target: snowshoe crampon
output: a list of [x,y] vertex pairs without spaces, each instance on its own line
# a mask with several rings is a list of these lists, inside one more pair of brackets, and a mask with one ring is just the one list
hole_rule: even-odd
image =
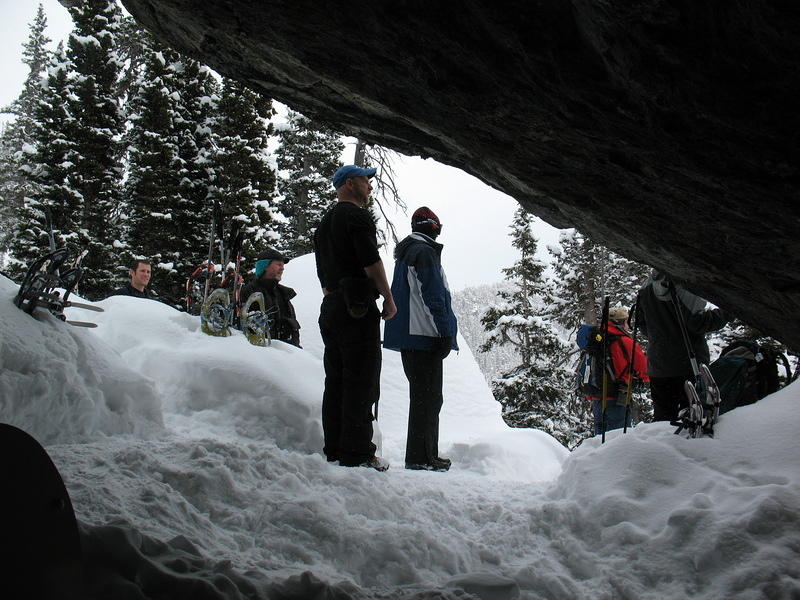
[[216,289],[209,296],[202,306],[201,311],[201,330],[208,335],[219,337],[226,337],[231,335],[230,328],[230,322],[232,310],[230,304],[230,296],[227,290],[223,289]]
[[251,344],[258,346],[269,346],[271,342],[269,331],[269,319],[265,309],[265,300],[262,292],[254,292],[248,297],[243,306],[240,315],[240,319],[241,329]]

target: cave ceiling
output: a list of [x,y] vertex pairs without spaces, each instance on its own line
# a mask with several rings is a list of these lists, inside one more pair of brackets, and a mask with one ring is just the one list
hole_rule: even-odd
[[122,0],[132,15],[163,42],[309,116],[373,143],[457,167],[517,199],[529,211],[559,228],[574,227],[627,257],[662,268],[697,292],[767,333],[800,349],[800,259],[798,185],[800,118],[800,6],[788,1],[621,1],[584,0],[417,2],[316,2],[261,0]]

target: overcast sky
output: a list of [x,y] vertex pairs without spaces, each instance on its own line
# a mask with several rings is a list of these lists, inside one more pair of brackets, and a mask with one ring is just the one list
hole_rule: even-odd
[[[440,240],[444,245],[443,262],[452,290],[458,290],[468,286],[497,282],[503,279],[502,269],[511,265],[518,257],[511,245],[508,232],[517,203],[510,197],[487,186],[475,178],[459,170],[416,157],[402,157],[396,166],[397,180],[401,195],[411,211],[422,205],[430,207],[440,218],[444,226]],[[0,106],[6,106],[18,96],[28,68],[21,62],[22,46],[28,38],[30,24],[35,16],[37,4],[34,0],[0,0],[0,51],[2,55],[2,71],[0,77]],[[42,0],[48,20],[47,34],[55,43],[67,36],[71,28],[71,23],[67,10],[55,0]],[[536,235],[540,240],[540,251],[557,240],[558,231],[537,219]],[[401,237],[408,232],[410,215],[398,217],[396,225]],[[352,150],[348,149],[345,158],[352,157]]]

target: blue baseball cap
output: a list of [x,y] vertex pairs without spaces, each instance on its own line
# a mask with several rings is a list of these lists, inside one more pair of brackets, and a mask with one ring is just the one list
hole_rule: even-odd
[[345,165],[336,171],[332,178],[332,182],[335,189],[337,189],[345,183],[347,179],[363,176],[370,178],[376,174],[377,168],[370,168],[366,169],[353,165]]

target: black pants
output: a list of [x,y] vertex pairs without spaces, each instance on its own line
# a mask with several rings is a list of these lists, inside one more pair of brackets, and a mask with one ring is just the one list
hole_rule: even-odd
[[410,394],[408,429],[405,462],[412,464],[430,464],[438,455],[439,415],[443,402],[442,390],[443,378],[443,362],[436,352],[425,350],[402,350],[401,355],[405,374],[409,382]]
[[324,452],[329,460],[338,460],[342,466],[356,466],[370,459],[375,453],[376,447],[372,442],[372,406],[378,401],[381,364],[380,329],[380,315],[374,301],[364,317],[355,319],[348,315],[341,292],[332,292],[323,299],[319,321],[320,329],[325,348],[324,353],[325,385],[322,407],[322,420],[324,436]]
[[684,387],[687,377],[651,377],[650,386],[654,412],[654,421],[673,421],[677,419],[678,413],[681,409],[688,406],[688,399]]

